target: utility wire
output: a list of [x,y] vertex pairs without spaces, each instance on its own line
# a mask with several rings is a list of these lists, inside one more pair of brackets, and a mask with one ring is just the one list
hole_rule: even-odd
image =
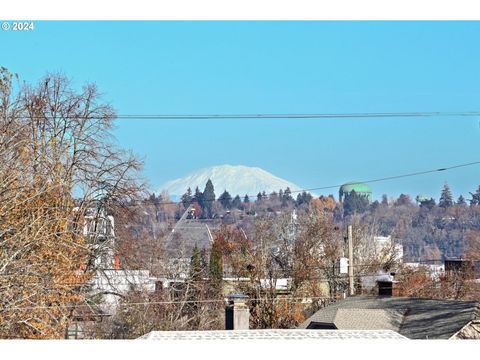
[[[339,265],[332,266],[328,266],[320,265],[318,266],[312,265],[310,266],[304,266],[300,269],[313,269],[326,270],[339,269]],[[9,273],[0,274],[0,277],[41,277],[41,274],[27,274]],[[382,266],[386,263],[371,263],[369,264],[353,264],[352,267],[361,267]],[[160,274],[155,278],[161,278],[163,277],[168,278],[170,274]],[[113,269],[102,269],[98,271],[103,271],[116,270],[112,268]],[[429,260],[432,261],[444,261],[441,259],[436,260]],[[131,270],[125,269],[121,269],[121,271],[129,271]],[[471,261],[476,261],[475,259]]]
[[[456,261],[461,261],[480,262],[480,259],[457,259],[439,258],[433,259],[423,259],[418,261],[404,262],[403,264],[415,263],[419,263],[421,265],[429,265],[427,264],[421,264],[422,262],[427,263],[433,262]],[[340,267],[337,265],[333,266],[319,265],[311,265],[307,266],[303,266],[302,269],[319,269],[326,270],[337,269]],[[351,267],[360,267],[381,266],[385,265],[385,262],[372,262],[370,263],[354,263]],[[0,274],[0,277],[17,276],[32,276],[30,277],[38,276],[42,276],[39,274],[34,274],[36,273],[29,274],[9,273]],[[170,274],[159,274],[156,278],[164,277],[168,277]],[[117,270],[113,268],[106,269],[105,268],[98,271],[102,271]],[[125,269],[120,269],[123,271],[129,271],[131,270]]]
[[374,113],[327,113],[293,114],[216,114],[200,115],[196,114],[182,115],[118,115],[117,119],[152,119],[156,120],[169,119],[321,119],[344,118],[380,118],[403,117],[434,117],[439,116],[443,117],[462,116],[473,117],[480,116],[480,111],[471,111],[469,112],[396,112]]
[[[177,300],[144,302],[122,303],[118,304],[119,307],[131,307],[143,305],[163,305],[174,304],[197,303],[216,303],[220,302],[225,303],[225,298],[223,299],[211,299],[189,300]],[[31,310],[42,309],[46,310],[54,308],[62,308],[71,309],[87,307],[91,309],[92,305],[86,304],[77,304],[75,305],[60,305],[38,306],[22,307],[0,308],[0,312],[4,311]],[[305,300],[332,300],[328,297],[305,297],[299,297],[287,298],[277,297],[272,300],[290,303],[298,303],[298,300],[302,301]],[[307,280],[328,281],[332,281],[332,279],[324,278],[313,278]],[[247,301],[261,301],[266,300],[261,298],[248,298]],[[418,290],[432,285],[428,283],[423,286],[413,290]],[[373,274],[356,274],[356,276],[368,276]],[[345,278],[335,279],[338,281],[347,279],[346,276]],[[378,275],[377,273],[372,275]]]
[[[480,160],[467,163],[459,164],[450,166],[433,169],[397,175],[385,177],[377,178],[354,182],[348,182],[349,185],[378,182],[388,181],[402,178],[411,177],[433,173],[447,171],[465,167],[475,166],[480,164]],[[317,187],[301,189],[299,190],[292,190],[291,193],[299,193],[337,188],[338,188],[346,184],[340,184]],[[177,205],[181,203],[181,201],[177,202],[171,201],[162,201],[158,203],[152,203],[152,205]],[[146,205],[145,201],[150,201],[147,199],[140,204],[118,204],[122,207],[137,207]],[[65,208],[65,206],[41,206],[32,208],[45,209],[54,209]],[[241,197],[246,196],[250,198],[254,198],[259,196],[259,194],[254,195],[250,194],[246,194]],[[203,202],[213,202],[218,201],[218,199],[204,199]],[[264,195],[260,194],[261,198],[268,198],[269,194]],[[67,208],[74,208],[79,206],[73,206],[73,205]]]
[[[169,274],[160,274],[156,276],[152,276],[153,278],[160,279],[164,278],[173,282],[196,283],[206,283],[212,280],[207,278],[200,280],[192,280],[185,278],[173,277],[169,277]],[[67,282],[53,282],[54,285],[69,286],[77,287],[82,286],[88,286],[92,284],[92,278],[88,281],[83,283]],[[331,266],[312,266],[307,266],[300,269],[303,270],[339,270],[339,265]],[[385,263],[371,263],[369,264],[353,264],[352,268],[363,268],[380,267],[385,265]],[[31,274],[14,274],[9,273],[5,274],[0,274],[0,277],[8,277],[12,278],[19,277],[34,277],[39,275]],[[315,277],[300,277],[305,281],[331,281],[332,278],[313,276]],[[233,281],[250,281],[251,279],[247,277],[234,277],[225,277],[221,280],[226,282]],[[380,274],[377,272],[357,272],[354,276],[378,276],[389,275],[389,273]],[[347,274],[334,274],[338,280],[347,280]],[[470,273],[469,269],[459,269],[453,270],[453,273]],[[45,285],[41,282],[22,282],[22,285]],[[441,262],[446,261],[443,259],[430,259],[421,261],[436,262]],[[465,261],[478,262],[480,260],[475,259]],[[419,266],[424,266],[429,265],[416,262],[414,263],[419,263]],[[112,279],[105,275],[103,276],[109,281]],[[103,271],[113,270],[115,269],[103,269]],[[129,271],[131,270],[122,269],[120,271]],[[406,266],[408,268],[412,267]],[[340,276],[345,275],[345,277]]]
[[[160,305],[184,303],[207,303],[224,302],[224,299],[203,299],[201,300],[186,300],[168,301],[146,302],[119,304],[119,306],[128,307],[142,305]],[[39,306],[22,307],[0,308],[0,312],[3,311],[28,310],[40,309],[63,308],[68,308],[91,307],[91,305],[85,304],[78,305],[61,305]],[[310,277],[302,280],[306,281],[331,281],[335,279],[324,277]],[[306,297],[301,298],[275,298],[274,301],[281,301],[294,302],[294,300],[304,300]],[[195,281],[183,279],[171,279],[174,280],[184,280],[184,282],[193,283],[208,283],[208,279]],[[355,276],[380,276],[383,274],[373,273],[356,273]],[[376,264],[354,264],[353,267],[370,267]],[[89,284],[61,284],[59,283],[55,285],[62,285],[83,286]],[[338,277],[338,273],[336,276],[336,281],[346,280],[348,277]],[[330,299],[326,297],[307,297],[309,299]],[[331,267],[326,267],[322,266],[318,267],[313,266],[310,268],[317,268],[315,269],[326,268],[331,269]],[[453,272],[456,273],[466,272],[468,271],[459,269]],[[264,299],[247,299],[250,301],[260,301]],[[441,259],[429,259],[429,261],[441,261]],[[14,274],[3,274],[2,276],[9,276]],[[31,283],[30,285],[40,284],[42,283]],[[234,278],[233,281],[238,280],[238,278]],[[475,262],[479,260],[471,260]],[[379,263],[378,265],[383,265]]]
[[[353,182],[348,182],[349,185],[378,182],[387,181],[403,178],[417,176],[432,173],[447,171],[459,168],[472,166],[480,164],[480,160],[472,162],[460,164],[428,170],[409,173],[398,175],[391,176],[387,177],[375,178],[361,181]],[[297,190],[292,190],[291,193],[299,193],[312,191],[319,190],[323,190],[335,188],[338,188],[346,184],[338,184],[332,185],[318,187],[308,188]],[[179,204],[175,202],[172,201],[168,202],[160,202],[159,205],[168,204]],[[246,196],[253,198],[258,197],[258,195],[252,195],[246,194]],[[204,200],[204,202],[211,201],[218,201],[216,200]],[[268,193],[267,195],[264,197],[268,197]],[[264,196],[261,194],[262,198]]]
[[[480,116],[480,111],[464,111],[450,112],[440,111],[438,112],[371,112],[349,113],[311,113],[289,114],[284,113],[270,114],[261,113],[257,114],[253,113],[249,114],[120,114],[112,116],[88,116],[82,115],[64,116],[57,114],[57,118],[66,119],[90,119],[92,120],[110,118],[116,119],[139,120],[200,120],[217,119],[221,120],[236,119],[325,119],[348,118],[404,118],[427,117],[476,117]],[[39,116],[19,115],[14,118],[37,119],[47,119],[52,116],[48,113],[43,116]]]
[[[119,307],[130,307],[142,305],[164,305],[173,304],[196,303],[215,303],[220,302],[225,303],[225,299],[202,299],[198,300],[186,300],[164,301],[141,302],[118,304]],[[42,309],[48,310],[54,308],[61,308],[72,309],[84,307],[91,308],[93,305],[84,304],[70,305],[64,304],[66,305],[33,306],[27,307],[22,307],[0,308],[0,311],[31,310]],[[278,297],[272,300],[274,301],[291,302],[295,302],[299,300],[331,300],[327,297],[304,297],[284,298]],[[247,301],[261,301],[266,300],[261,298],[248,298]]]

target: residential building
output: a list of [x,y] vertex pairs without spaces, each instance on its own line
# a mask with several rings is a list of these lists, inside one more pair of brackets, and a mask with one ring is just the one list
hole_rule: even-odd
[[391,330],[411,339],[439,339],[480,338],[479,325],[479,304],[475,301],[439,300],[399,297],[357,296],[338,301],[319,310],[301,324],[300,329],[323,329],[354,330]]

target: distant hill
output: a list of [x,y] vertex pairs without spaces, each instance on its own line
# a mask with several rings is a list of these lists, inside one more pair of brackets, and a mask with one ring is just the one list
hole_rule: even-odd
[[[227,190],[233,197],[238,194],[242,197],[246,194],[253,197],[264,190],[267,194],[274,191],[278,192],[280,188],[285,190],[288,186],[292,191],[302,190],[300,187],[284,179],[278,177],[258,167],[251,167],[239,165],[221,165],[201,169],[193,172],[182,178],[170,181],[163,184],[159,189],[159,193],[165,190],[174,198],[183,195],[189,187],[194,191],[197,185],[202,192],[209,178],[213,182],[216,196],[220,196],[223,191]],[[293,194],[295,198],[297,194]]]

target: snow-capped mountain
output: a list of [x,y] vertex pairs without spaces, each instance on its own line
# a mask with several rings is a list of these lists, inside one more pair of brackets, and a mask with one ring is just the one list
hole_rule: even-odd
[[[171,195],[176,197],[183,195],[190,186],[193,193],[197,185],[202,192],[206,183],[210,178],[214,186],[216,197],[220,196],[225,189],[230,193],[232,197],[239,195],[242,197],[246,194],[254,197],[260,192],[264,191],[268,194],[274,191],[278,192],[281,189],[285,189],[288,187],[293,191],[301,190],[300,187],[284,179],[277,177],[266,171],[257,167],[250,167],[239,165],[221,165],[201,169],[191,173],[185,177],[167,182],[160,186],[159,192],[166,190]],[[297,194],[293,194],[295,198]]]

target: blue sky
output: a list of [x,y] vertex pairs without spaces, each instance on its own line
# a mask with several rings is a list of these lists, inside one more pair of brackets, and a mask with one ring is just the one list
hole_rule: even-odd
[[[300,113],[401,112],[426,111],[480,111],[480,22],[37,22],[34,32],[0,31],[0,63],[28,81],[36,81],[47,72],[60,71],[72,78],[77,87],[88,81],[95,82],[120,114],[205,114]],[[154,190],[164,182],[184,175],[198,168],[228,163],[259,167],[306,188],[317,187],[413,172],[480,160],[480,118],[443,118],[297,120],[190,120],[186,121],[118,120],[115,134],[119,145],[132,149],[145,160],[144,174]],[[455,196],[473,191],[480,183],[480,165],[447,172],[373,184],[374,196],[424,193],[437,198],[445,181],[449,183]]]

